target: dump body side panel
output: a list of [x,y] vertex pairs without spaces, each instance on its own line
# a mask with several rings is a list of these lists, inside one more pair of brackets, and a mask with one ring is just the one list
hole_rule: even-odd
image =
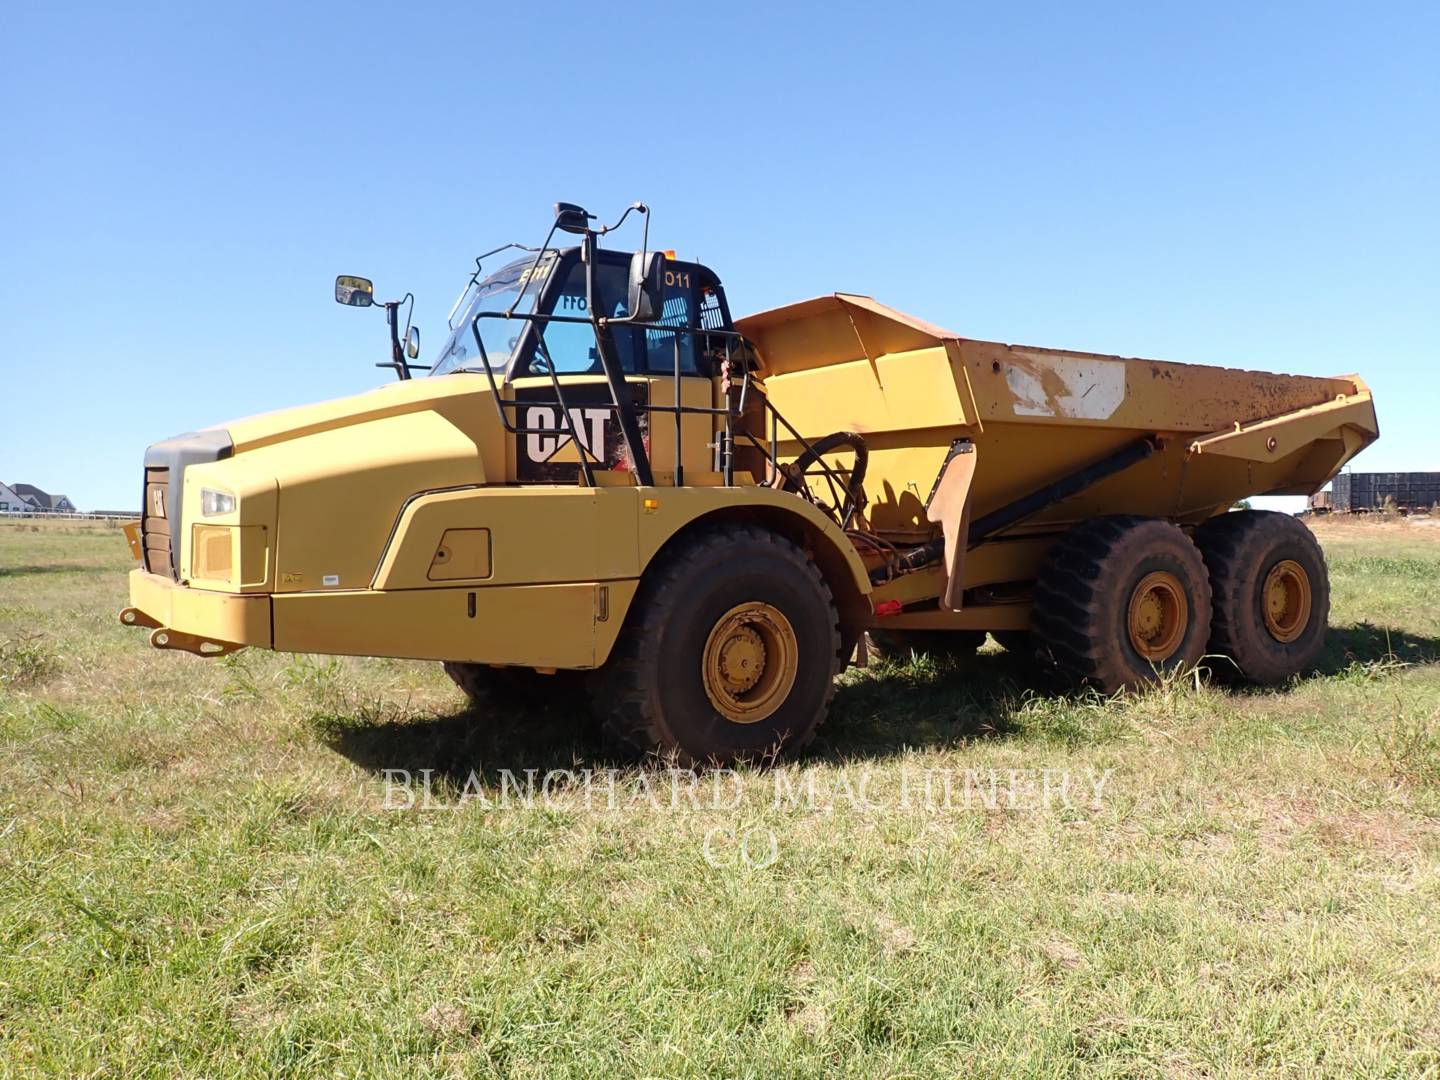
[[[1160,436],[1162,449],[1151,458],[1027,519],[1017,530],[1051,530],[1097,514],[1130,513],[1198,522],[1246,495],[1313,491],[1378,433],[1366,388],[1355,376],[1322,379],[967,340],[861,297],[836,295],[752,316],[737,325],[758,344],[768,397],[808,440],[842,428],[862,433],[871,453],[866,485],[871,526],[895,540],[931,534],[923,508],[950,445],[957,439],[972,439],[979,457],[972,493],[972,512],[980,517],[1102,459],[1141,437]],[[1204,441],[1238,427],[1247,434],[1242,452],[1231,440]],[[794,441],[781,450],[797,454]]]
[[1096,424],[1127,429],[1202,433],[1319,404],[1358,390],[1353,379],[1300,376],[963,340],[959,351],[985,420],[1009,420],[1026,424],[1066,426]]

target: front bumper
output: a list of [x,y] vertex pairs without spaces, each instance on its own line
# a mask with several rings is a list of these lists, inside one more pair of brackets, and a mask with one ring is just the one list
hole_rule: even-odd
[[150,642],[158,648],[177,649],[207,656],[223,655],[247,646],[272,647],[272,598],[267,594],[235,594],[215,592],[178,585],[171,578],[136,569],[129,574],[130,606],[122,610],[120,618],[123,625],[151,628]]
[[597,667],[607,659],[638,585],[637,580],[504,586],[259,594],[220,593],[177,584],[169,577],[134,569],[130,574],[130,605],[119,614],[123,625],[150,628],[150,645],[214,657],[252,645],[284,652],[353,655],[472,662],[557,669]]

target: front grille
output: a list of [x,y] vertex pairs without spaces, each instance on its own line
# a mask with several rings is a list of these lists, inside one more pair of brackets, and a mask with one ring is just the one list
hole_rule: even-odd
[[170,513],[170,469],[165,467],[147,467],[145,471],[145,499],[142,512],[142,538],[144,565],[149,572],[176,577],[175,571]]
[[177,539],[184,519],[181,501],[185,469],[191,464],[207,464],[229,458],[233,452],[233,444],[227,432],[220,428],[176,436],[150,446],[145,454],[145,501],[142,510],[142,531],[144,564],[147,570],[179,580]]

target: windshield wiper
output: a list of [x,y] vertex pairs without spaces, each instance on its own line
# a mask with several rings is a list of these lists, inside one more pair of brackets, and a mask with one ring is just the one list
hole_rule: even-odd
[[456,313],[469,295],[472,288],[479,281],[482,268],[483,260],[501,252],[512,249],[534,252],[541,250],[515,242],[511,242],[486,252],[475,258],[475,269],[469,281],[456,301],[447,317],[447,323],[451,329],[455,329],[453,322]]

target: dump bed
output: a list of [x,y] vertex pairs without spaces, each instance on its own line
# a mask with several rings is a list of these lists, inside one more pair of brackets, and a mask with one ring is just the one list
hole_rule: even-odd
[[782,415],[808,440],[840,429],[862,433],[871,452],[866,485],[872,527],[890,534],[929,533],[924,507],[950,447],[959,439],[971,439],[977,456],[971,513],[983,515],[1105,458],[1140,438],[1155,438],[1161,450],[1128,470],[1027,518],[1014,532],[1054,529],[1056,524],[1102,514],[1132,513],[1197,523],[1250,494],[1311,494],[1379,434],[1370,393],[1358,376],[1308,377],[969,340],[863,297],[837,293],[740,319],[738,329],[758,347],[765,390]]

